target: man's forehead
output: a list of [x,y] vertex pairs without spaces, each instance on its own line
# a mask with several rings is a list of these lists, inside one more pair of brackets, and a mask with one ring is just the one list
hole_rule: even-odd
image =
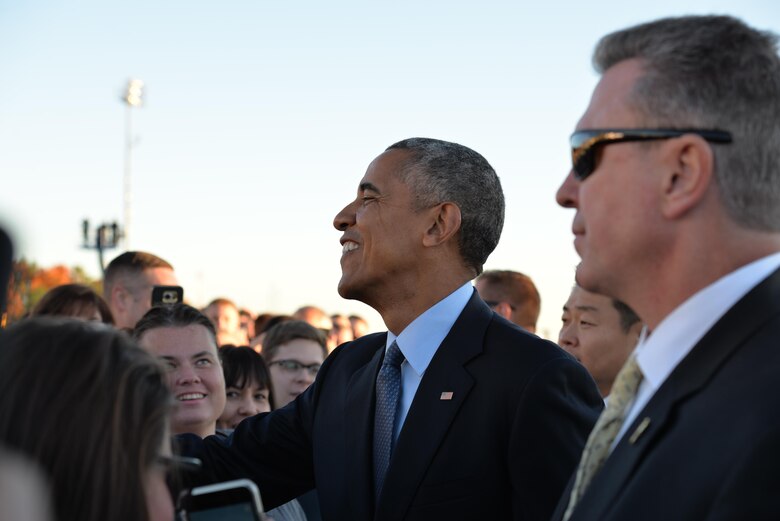
[[390,180],[395,179],[400,179],[400,175],[406,166],[411,155],[408,150],[400,149],[392,149],[384,152],[375,158],[369,165],[360,183],[361,190],[364,185],[373,185],[369,187],[375,191],[381,191]]
[[637,81],[645,73],[640,59],[628,59],[620,62],[611,67],[605,72],[594,90],[588,108],[576,126],[577,129],[622,128],[630,128],[641,127],[641,121],[638,113],[631,104],[631,96]]
[[178,285],[177,279],[173,270],[163,267],[156,268],[148,268],[143,271],[143,278],[152,285]]

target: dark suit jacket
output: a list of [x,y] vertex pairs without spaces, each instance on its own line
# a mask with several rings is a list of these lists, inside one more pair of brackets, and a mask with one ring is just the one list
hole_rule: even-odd
[[[730,309],[713,327],[669,376],[629,428],[588,488],[570,520],[745,520],[780,519],[780,269],[761,283]],[[561,519],[569,497],[571,482],[560,502],[553,519]],[[631,438],[647,417],[649,424],[631,443]]]
[[[421,382],[397,441],[378,505],[373,500],[372,441],[375,379],[383,357],[387,334],[370,335],[340,346],[325,361],[314,384],[291,404],[276,411],[243,421],[225,445],[212,437],[202,442],[193,436],[186,440],[186,453],[203,458],[206,471],[201,480],[210,481],[249,477],[259,484],[264,501],[269,508],[316,486],[324,520],[473,520],[477,519],[532,520],[549,518],[559,496],[577,462],[583,445],[603,403],[593,382],[582,366],[553,344],[523,331],[492,312],[475,293],[439,348]],[[452,400],[441,400],[441,392],[452,392]]]

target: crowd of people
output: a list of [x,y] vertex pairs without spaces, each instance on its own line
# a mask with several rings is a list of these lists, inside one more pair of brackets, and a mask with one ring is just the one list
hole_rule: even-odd
[[776,337],[780,332],[780,61],[777,37],[725,16],[689,16],[646,23],[607,35],[598,43],[593,60],[601,79],[572,137],[572,168],[555,196],[561,207],[575,209],[572,230],[580,260],[556,345],[535,335],[542,299],[530,276],[511,270],[482,270],[504,227],[504,195],[497,174],[483,156],[465,146],[435,139],[410,138],[389,146],[370,163],[354,197],[333,219],[343,247],[338,294],[371,305],[381,316],[388,331],[369,334],[365,320],[306,305],[290,314],[254,313],[221,296],[201,309],[157,295],[155,288],[178,286],[173,265],[151,253],[128,250],[105,268],[102,297],[86,286],[69,284],[49,290],[26,318],[1,333],[0,355],[0,519],[168,521],[174,519],[177,497],[189,487],[240,478],[254,480],[273,520],[473,520],[773,519],[780,516],[774,473],[780,461],[780,424],[775,387],[780,368]]

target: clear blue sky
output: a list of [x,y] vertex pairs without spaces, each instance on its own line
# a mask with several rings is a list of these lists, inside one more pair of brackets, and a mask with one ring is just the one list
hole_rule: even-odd
[[81,265],[97,277],[96,253],[80,249],[82,218],[96,222],[122,219],[124,107],[118,99],[129,76],[146,82],[146,106],[134,111],[132,248],[155,252],[173,263],[190,301],[197,306],[223,295],[255,311],[291,312],[302,304],[315,303],[330,312],[357,312],[367,316],[376,330],[384,328],[378,316],[364,305],[338,297],[340,245],[331,219],[351,199],[368,163],[388,145],[411,135],[458,141],[482,153],[500,173],[508,204],[503,239],[485,267],[523,271],[535,279],[543,297],[541,329],[556,338],[563,301],[567,298],[577,260],[570,232],[571,212],[556,207],[553,194],[569,168],[567,137],[586,105],[597,78],[590,66],[590,54],[597,39],[607,32],[658,17],[683,14],[725,13],[740,17],[756,27],[780,31],[780,8],[774,0],[714,1],[493,2],[273,2],[262,0],[213,2],[84,0],[80,1],[0,0],[0,222],[14,234],[19,254],[44,265]]

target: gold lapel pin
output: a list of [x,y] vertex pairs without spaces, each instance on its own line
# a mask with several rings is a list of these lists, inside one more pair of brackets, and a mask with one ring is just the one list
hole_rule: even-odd
[[442,392],[440,396],[440,400],[452,400],[453,396],[453,392]]
[[650,425],[651,421],[649,417],[645,417],[640,423],[635,430],[629,439],[630,444],[635,444],[648,427]]

